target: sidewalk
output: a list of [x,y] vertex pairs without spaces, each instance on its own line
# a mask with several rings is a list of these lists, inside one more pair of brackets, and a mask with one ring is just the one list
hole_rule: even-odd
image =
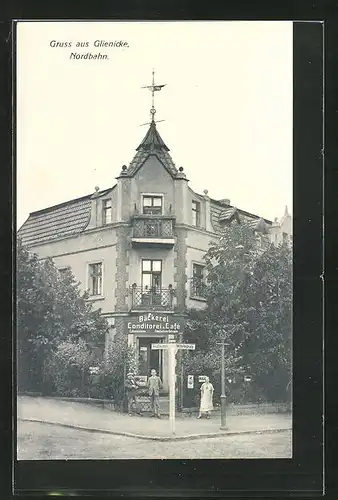
[[291,414],[241,415],[227,417],[227,431],[220,431],[220,415],[213,414],[210,420],[177,415],[175,429],[175,436],[172,436],[168,417],[164,415],[162,419],[157,419],[146,416],[130,416],[104,409],[78,403],[55,400],[50,398],[19,396],[17,409],[18,419],[65,426],[85,430],[149,439],[165,441],[175,439],[175,440],[194,439],[205,437],[215,437],[221,435],[253,433],[263,433],[284,431],[292,428]]

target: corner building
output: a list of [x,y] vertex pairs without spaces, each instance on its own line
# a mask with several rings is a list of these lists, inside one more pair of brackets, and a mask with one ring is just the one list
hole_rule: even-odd
[[291,217],[286,210],[281,221],[270,221],[233,207],[227,199],[217,201],[209,197],[206,189],[202,195],[193,191],[182,168],[176,167],[169,153],[169,149],[162,139],[153,120],[130,165],[123,167],[113,187],[102,191],[96,188],[93,194],[32,213],[19,231],[23,244],[42,259],[52,257],[61,274],[65,268],[70,268],[84,290],[88,290],[94,306],[100,308],[110,324],[110,331],[105,340],[107,349],[117,336],[124,336],[130,345],[135,346],[138,358],[138,375],[148,375],[151,368],[155,368],[162,378],[167,389],[167,353],[162,350],[151,350],[151,344],[165,342],[173,335],[180,337],[184,330],[184,320],[188,310],[204,308],[203,285],[205,278],[203,257],[207,251],[211,240],[217,240],[222,227],[235,219],[239,222],[250,224],[257,235],[258,243],[263,239],[270,239],[275,243],[291,238],[292,225]]

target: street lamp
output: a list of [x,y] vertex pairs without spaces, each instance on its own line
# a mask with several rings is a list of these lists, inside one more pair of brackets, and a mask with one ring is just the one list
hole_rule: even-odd
[[221,430],[225,430],[227,429],[226,424],[226,404],[225,383],[225,346],[226,346],[230,345],[224,341],[226,340],[223,340],[223,341],[216,344],[221,345],[221,397],[220,395],[221,403],[221,424],[220,428]]

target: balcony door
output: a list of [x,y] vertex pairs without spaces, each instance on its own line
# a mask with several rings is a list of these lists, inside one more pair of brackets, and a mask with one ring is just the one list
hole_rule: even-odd
[[162,275],[162,260],[147,260],[143,259],[142,262],[142,305],[160,305],[161,303]]

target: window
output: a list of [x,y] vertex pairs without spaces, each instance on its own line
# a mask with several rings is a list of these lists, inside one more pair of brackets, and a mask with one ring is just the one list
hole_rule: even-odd
[[192,224],[197,227],[201,226],[200,225],[200,203],[196,201],[192,201]]
[[283,238],[283,243],[287,242],[288,237],[287,233],[283,232],[282,234]]
[[61,279],[63,279],[67,273],[67,272],[69,269],[69,267],[62,267],[64,268],[59,268],[58,271],[60,275]]
[[203,297],[204,295],[205,288],[204,277],[204,266],[200,264],[195,264],[194,262],[193,267],[193,273],[192,282],[191,293],[192,297]]
[[103,225],[111,223],[112,219],[112,203],[111,199],[107,200],[104,200],[103,203]]
[[160,290],[162,285],[161,281],[162,275],[162,260],[142,260],[142,286],[143,290],[148,289],[154,291]]
[[143,196],[143,214],[154,215],[161,215],[162,213],[162,196]]
[[102,294],[102,263],[92,263],[94,264],[89,264],[89,292],[91,296],[103,295]]

